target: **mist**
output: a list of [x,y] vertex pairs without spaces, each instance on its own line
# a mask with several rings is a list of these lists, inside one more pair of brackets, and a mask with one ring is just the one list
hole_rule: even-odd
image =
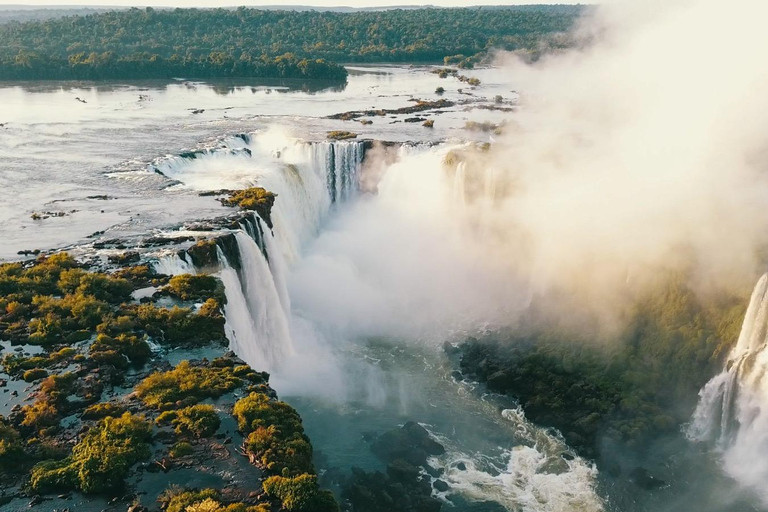
[[599,9],[578,29],[591,41],[586,48],[548,56],[531,65],[511,53],[496,56],[518,96],[520,107],[487,151],[460,144],[402,152],[394,165],[382,155],[362,178],[367,189],[378,179],[377,190],[336,215],[292,274],[292,295],[298,312],[323,326],[350,337],[382,335],[441,341],[470,330],[517,321],[534,299],[540,304],[553,303],[558,316],[578,318],[592,312],[608,324],[636,294],[665,271],[686,272],[695,286],[703,290],[750,290],[763,262],[760,257],[768,224],[768,188],[765,131],[768,126],[768,41],[759,23],[768,6],[752,5],[749,12],[708,0],[685,2],[611,4]]

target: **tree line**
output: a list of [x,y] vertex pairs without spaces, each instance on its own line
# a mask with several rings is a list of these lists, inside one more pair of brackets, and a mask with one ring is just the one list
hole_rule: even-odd
[[263,55],[257,58],[236,58],[232,55],[221,52],[212,52],[207,55],[181,57],[177,55],[166,58],[156,54],[141,53],[119,56],[114,52],[92,53],[88,55],[80,53],[65,57],[42,55],[32,52],[23,51],[13,57],[0,57],[0,80],[22,80],[67,79],[84,80],[124,79],[214,78],[267,78],[345,80],[348,73],[343,66],[320,59],[299,58],[289,53],[274,58]]
[[563,48],[575,43],[567,34],[585,8],[581,6],[522,6],[497,9],[403,9],[355,12],[279,11],[244,8],[230,9],[136,9],[26,22],[12,22],[0,25],[0,77],[5,79],[74,78],[159,78],[180,73],[189,77],[290,77],[343,79],[346,75],[331,62],[432,62],[456,55],[472,56],[494,49],[539,51],[543,48]]

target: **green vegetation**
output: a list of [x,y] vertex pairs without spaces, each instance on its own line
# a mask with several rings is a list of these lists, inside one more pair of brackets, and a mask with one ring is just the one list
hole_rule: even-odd
[[17,463],[20,462],[24,455],[23,446],[19,432],[15,429],[0,415],[0,472],[6,469],[11,469],[18,468]]
[[327,134],[327,138],[333,140],[344,140],[357,138],[357,134],[353,132],[337,130],[338,131],[329,131]]
[[300,416],[294,409],[284,402],[275,400],[264,394],[255,392],[235,403],[233,414],[238,422],[240,430],[248,434],[244,444],[253,462],[269,473],[288,476],[314,472],[312,461],[312,447],[304,431]]
[[204,344],[225,339],[224,327],[225,321],[217,300],[210,298],[195,313],[189,308],[174,307],[170,308],[158,308],[151,304],[142,304],[135,309],[136,320],[146,332],[155,338],[173,344]]
[[46,370],[38,368],[34,368],[36,369],[31,369],[24,372],[22,377],[25,382],[33,382],[44,378],[48,376],[48,372]]
[[534,421],[560,429],[568,442],[591,456],[594,452],[598,434],[638,449],[654,435],[673,431],[683,422],[688,420],[696,403],[699,389],[721,365],[721,354],[737,339],[746,301],[742,296],[703,300],[686,285],[684,277],[671,277],[666,285],[646,295],[627,313],[628,323],[623,332],[613,339],[603,342],[580,335],[553,330],[534,330],[526,336],[492,336],[481,341],[473,340],[466,344],[461,366],[468,373],[487,383],[490,389],[508,393],[518,398],[527,415]]
[[145,340],[132,335],[122,333],[114,337],[103,334],[99,334],[90,348],[90,352],[91,358],[100,363],[104,362],[108,362],[117,368],[123,368],[127,367],[129,363],[134,364],[142,364],[150,358],[152,353],[150,348]]
[[177,434],[183,436],[208,437],[214,434],[220,426],[221,421],[214,407],[210,405],[194,405],[175,411],[165,411],[155,420],[159,424],[169,423],[173,425]]
[[232,503],[225,505],[221,503],[221,497],[219,491],[213,489],[193,490],[176,487],[171,487],[162,494],[159,499],[164,508],[165,512],[270,512],[270,507],[266,504],[251,506],[242,503]]
[[265,491],[268,495],[281,500],[283,510],[294,512],[337,512],[339,508],[332,494],[328,491],[319,489],[316,475],[303,474],[297,477],[289,478],[278,476],[273,476],[267,479],[263,485]]
[[219,282],[215,277],[203,274],[192,275],[191,273],[173,276],[164,290],[177,297],[183,300],[193,300],[206,299],[218,294],[223,297],[223,291],[219,289]]
[[169,409],[179,405],[196,403],[207,398],[216,398],[240,386],[245,382],[240,378],[235,376],[231,367],[219,367],[193,366],[187,361],[182,361],[177,367],[170,371],[153,373],[136,386],[135,390],[139,398],[148,406],[160,409]]
[[0,80],[44,80],[48,79],[65,80],[144,79],[170,79],[178,77],[193,78],[257,78],[346,80],[347,72],[344,67],[319,59],[298,58],[290,52],[273,58],[265,55],[254,57],[240,52],[237,57],[234,53],[215,52],[195,57],[174,55],[168,58],[148,53],[136,53],[128,55],[119,55],[111,51],[73,54],[65,58],[21,50],[15,57],[0,57]]
[[191,444],[185,441],[181,441],[174,444],[169,451],[169,455],[174,458],[185,457],[183,456],[191,455],[194,451],[194,450]]
[[271,211],[277,195],[260,187],[252,187],[247,189],[236,191],[232,193],[226,198],[221,200],[222,204],[229,207],[238,207],[242,209],[256,211],[259,216],[265,221],[270,228],[272,227],[271,218]]
[[118,418],[108,417],[101,421],[97,427],[92,428],[74,448],[70,456],[60,461],[46,461],[39,463],[31,470],[30,487],[36,492],[47,492],[57,490],[79,490],[85,493],[95,493],[119,488],[132,465],[141,460],[149,457],[150,451],[148,442],[151,436],[151,425],[142,418],[126,413]]
[[118,404],[108,402],[104,403],[99,403],[91,405],[84,410],[81,418],[88,420],[98,420],[107,417],[119,417],[126,412],[125,406]]
[[248,9],[187,9],[157,10],[149,8],[24,23],[11,22],[0,26],[0,79],[42,79],[163,78],[252,77],[346,79],[346,70],[323,59],[339,62],[442,62],[470,68],[478,59],[472,56],[496,48],[539,52],[573,45],[572,39],[564,35],[583,11],[583,6],[554,6],[524,6],[493,9],[432,9],[367,11],[354,13],[279,11]]

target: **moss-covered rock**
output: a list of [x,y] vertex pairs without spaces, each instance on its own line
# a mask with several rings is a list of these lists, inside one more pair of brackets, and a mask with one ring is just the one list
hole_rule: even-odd
[[148,442],[151,436],[151,425],[140,417],[126,413],[118,418],[108,417],[101,421],[98,426],[88,431],[84,438],[73,448],[72,455],[61,461],[45,461],[36,465],[31,472],[30,487],[37,492],[46,492],[58,490],[79,490],[85,493],[94,493],[107,491],[120,487],[132,465],[141,460],[149,457],[150,451]]
[[256,212],[267,224],[271,229],[273,226],[271,219],[271,211],[276,199],[277,195],[261,187],[252,187],[247,189],[235,191],[226,198],[222,199],[222,205],[233,207],[238,207],[244,210],[251,210]]

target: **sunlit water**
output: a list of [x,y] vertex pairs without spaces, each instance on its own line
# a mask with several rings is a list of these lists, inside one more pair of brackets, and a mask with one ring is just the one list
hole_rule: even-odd
[[[373,118],[373,125],[323,119],[327,116],[345,111],[375,108],[394,109],[409,106],[412,98],[436,100],[435,88],[444,86],[446,99],[464,102],[502,94],[509,98],[515,95],[502,84],[502,76],[486,72],[488,85],[474,96],[458,93],[459,89],[470,92],[466,85],[452,78],[442,79],[418,67],[352,68],[346,87],[318,83],[230,82],[224,83],[174,82],[151,82],[103,84],[72,82],[0,83],[0,186],[4,199],[0,205],[0,237],[4,242],[0,248],[0,258],[11,258],[20,250],[45,249],[77,242],[97,231],[111,228],[115,235],[139,233],[192,218],[207,218],[219,212],[217,203],[212,198],[199,198],[189,192],[164,190],[169,182],[150,174],[127,182],[110,179],[111,173],[142,169],[155,158],[216,144],[220,137],[278,125],[305,139],[323,139],[328,130],[351,130],[364,137],[395,141],[441,139],[460,135],[465,121],[498,118],[498,112],[464,110],[472,105],[458,105],[442,115],[431,131],[416,123],[403,123],[407,115]],[[65,217],[32,220],[33,212],[66,212]],[[109,201],[94,197],[109,196]]]

